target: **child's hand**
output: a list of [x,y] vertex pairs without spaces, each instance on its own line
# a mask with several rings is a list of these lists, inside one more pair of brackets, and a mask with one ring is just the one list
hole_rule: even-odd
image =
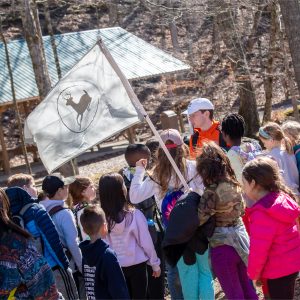
[[141,167],[146,168],[147,164],[147,159],[141,159],[136,162],[136,166],[140,166]]
[[161,273],[161,269],[157,270],[159,271],[153,271],[152,276],[156,278],[160,277]]
[[253,280],[253,282],[254,286],[259,287],[263,286],[262,285],[262,284],[261,280]]

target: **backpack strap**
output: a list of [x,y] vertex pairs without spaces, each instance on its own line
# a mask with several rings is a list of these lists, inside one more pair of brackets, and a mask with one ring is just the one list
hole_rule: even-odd
[[66,209],[68,209],[64,207],[59,205],[60,206],[56,206],[54,207],[48,212],[51,217],[53,216],[57,213],[62,210]]
[[20,210],[18,214],[19,214],[22,218],[25,213],[34,203],[29,203],[25,205],[24,205],[21,210]]
[[78,233],[79,240],[82,241],[83,241],[82,233],[79,225],[78,214],[78,212],[82,210],[83,209],[89,205],[86,203],[85,203],[81,205],[79,203],[78,207],[73,210],[73,213],[75,217],[76,225]]

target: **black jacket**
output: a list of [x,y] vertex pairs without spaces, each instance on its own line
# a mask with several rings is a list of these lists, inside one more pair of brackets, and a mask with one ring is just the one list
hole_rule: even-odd
[[175,266],[182,255],[186,264],[191,265],[195,263],[196,261],[195,253],[202,254],[208,249],[208,237],[211,237],[215,228],[215,220],[212,216],[207,223],[199,227],[198,209],[198,205],[201,197],[196,192],[190,192],[177,202],[170,215],[168,226],[167,226],[164,239],[162,244],[166,259],[170,265]]
[[108,244],[99,239],[93,243],[88,240],[81,243],[80,246],[83,258],[83,266],[82,266],[85,283],[86,293],[88,299],[130,299],[127,287],[123,273],[116,256],[113,250],[109,248]]

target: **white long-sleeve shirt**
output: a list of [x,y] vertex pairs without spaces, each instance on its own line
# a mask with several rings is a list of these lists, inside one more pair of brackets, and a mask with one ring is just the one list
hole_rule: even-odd
[[[137,166],[133,179],[132,179],[129,192],[130,200],[133,204],[137,204],[141,202],[150,197],[155,196],[156,201],[159,209],[161,209],[161,206],[164,195],[161,195],[161,186],[149,177],[148,177],[143,181],[145,173],[145,169],[143,167]],[[186,160],[186,180],[189,186],[192,190],[202,196],[204,188],[202,178],[198,174],[196,168],[196,161]],[[169,188],[175,188],[175,170],[169,182]]]
[[[63,209],[58,212],[51,217],[54,223],[60,238],[62,244],[69,250],[76,265],[80,272],[82,272],[82,256],[81,251],[78,244],[78,234],[77,230],[74,216],[70,209]],[[48,213],[53,207],[58,206],[64,206],[64,200],[51,200],[47,199],[39,202],[44,206]],[[71,267],[73,270],[72,266]]]

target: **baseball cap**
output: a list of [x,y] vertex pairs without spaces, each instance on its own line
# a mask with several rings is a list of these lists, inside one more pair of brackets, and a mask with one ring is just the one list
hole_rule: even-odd
[[179,146],[183,144],[183,140],[178,130],[174,129],[166,129],[168,130],[164,130],[160,135],[160,136],[164,143],[169,140],[173,142],[176,146]]
[[75,177],[64,177],[59,173],[54,173],[45,177],[42,183],[42,189],[46,194],[51,195],[55,194],[58,190],[58,189],[64,187],[62,186],[68,185],[74,182],[75,181]]
[[191,101],[186,109],[182,114],[186,114],[189,115],[200,110],[214,110],[214,106],[210,100],[206,98],[197,98],[192,100]]

